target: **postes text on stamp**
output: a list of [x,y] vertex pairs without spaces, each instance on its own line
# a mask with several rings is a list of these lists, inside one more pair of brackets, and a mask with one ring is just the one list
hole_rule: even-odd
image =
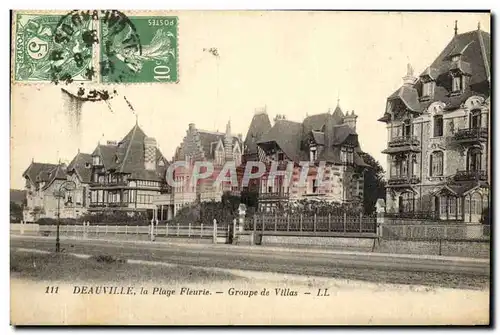
[[101,17],[100,22],[101,37],[100,50],[100,68],[101,82],[106,83],[122,82],[127,83],[165,83],[178,81],[178,17],[156,17],[144,16],[122,17],[115,15],[110,17]]
[[25,82],[52,82],[91,81],[93,77],[93,56],[92,49],[96,39],[91,35],[94,30],[94,21],[90,18],[86,20],[67,15],[39,14],[16,14],[16,30],[14,46],[15,50],[15,56],[14,77],[16,81]]

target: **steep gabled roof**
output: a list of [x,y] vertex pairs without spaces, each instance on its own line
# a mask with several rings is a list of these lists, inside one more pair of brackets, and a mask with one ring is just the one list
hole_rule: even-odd
[[65,174],[66,167],[64,164],[60,164],[40,163],[32,162],[25,172],[23,174],[23,178],[28,178],[31,182],[35,184],[39,182],[44,182],[45,184],[43,188],[44,190],[48,187],[56,180],[66,180],[66,172]]
[[[168,162],[157,147],[156,150],[156,170],[145,170],[145,150],[144,143],[147,136],[137,123],[122,140],[115,145],[98,145],[92,155],[100,155],[106,170],[115,170],[118,172],[131,174],[130,179],[151,180],[162,180],[168,167]],[[165,161],[163,168],[157,163],[161,160]]]
[[[206,159],[215,159],[215,151],[219,142],[221,142],[223,146],[226,133],[210,131],[202,130],[195,130],[198,136],[200,147],[203,152]],[[233,148],[237,143],[242,151],[240,140],[238,136],[231,134]],[[179,154],[183,155],[187,154],[189,153],[183,152]],[[180,157],[178,158],[182,159],[185,157]]]
[[281,119],[276,121],[274,125],[262,138],[257,144],[265,143],[270,142],[275,142],[291,160],[299,161],[303,155],[300,151],[300,144],[302,137],[302,124],[297,122],[286,120]]
[[[421,73],[420,78],[412,85],[404,85],[398,89],[388,97],[388,101],[398,99],[402,101],[409,110],[419,113],[424,112],[431,103],[437,101],[445,102],[445,110],[453,110],[457,108],[470,97],[474,95],[489,97],[491,88],[490,82],[491,60],[490,34],[479,29],[461,34],[454,35],[451,40],[432,63]],[[463,91],[460,95],[451,94],[452,86],[451,71],[458,71],[469,77]],[[435,82],[434,93],[432,99],[428,99],[424,101],[418,101],[422,94],[422,78],[429,78]],[[390,118],[385,115],[378,120],[382,122],[387,122]],[[458,60],[453,60],[453,56],[460,56]]]
[[266,133],[270,130],[272,126],[267,113],[263,112],[264,113],[258,113],[253,116],[252,120],[245,139],[244,144],[246,148],[245,153],[252,154],[257,152],[257,143],[262,137]]
[[[318,144],[324,146],[318,159],[337,164],[341,164],[340,150],[340,146],[347,141],[355,145],[354,162],[360,166],[367,166],[359,155],[361,152],[358,141],[356,131],[346,124],[337,124],[338,112],[336,116],[326,113],[317,115],[309,116],[302,123],[285,120],[277,120],[274,126],[262,138],[258,143],[265,151],[267,147],[276,145],[285,153],[288,158],[296,162],[303,160],[308,160],[309,155],[308,151],[303,149],[304,143],[312,139]],[[313,129],[315,128],[322,129],[321,131]]]
[[70,163],[67,168],[67,171],[74,171],[79,176],[81,183],[89,183],[91,180],[91,176],[92,172],[91,168],[92,162],[92,156],[93,155],[79,152],[77,154]]

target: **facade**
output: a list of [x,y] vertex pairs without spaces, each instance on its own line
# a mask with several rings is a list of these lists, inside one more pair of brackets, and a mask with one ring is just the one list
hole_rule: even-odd
[[156,214],[162,219],[168,219],[172,217],[174,208],[172,199],[172,193],[166,183],[165,176],[169,163],[156,146],[156,140],[146,135],[137,123],[120,142],[109,142],[105,145],[98,144],[92,154],[78,152],[67,167],[63,164],[49,164],[32,162],[23,175],[26,180],[26,192],[27,206],[23,213],[25,222],[34,222],[41,218],[57,218],[58,212],[58,195],[59,187],[66,181],[73,181],[76,186],[73,190],[65,192],[59,203],[60,218],[77,218],[87,213],[98,213],[104,211],[125,211],[131,215],[135,212],[147,212],[149,218],[153,218],[153,214],[157,207],[153,203],[154,198],[160,196],[168,199]]
[[389,212],[400,213],[426,212],[439,219],[447,219],[478,223],[483,209],[489,206],[490,164],[490,127],[489,123],[490,107],[490,35],[479,29],[461,34],[456,34],[435,60],[417,78],[413,74],[413,69],[409,66],[401,88],[388,97],[386,111],[383,117],[378,120],[387,124],[387,147],[383,152],[387,154],[387,208]]
[[68,195],[71,206],[66,206],[61,212],[61,216],[76,218],[88,212],[90,200],[90,185],[92,173],[92,157],[90,154],[82,153],[79,150],[77,154],[73,159],[68,166],[66,170],[67,180],[73,181],[76,185],[75,190],[71,191]]
[[[357,116],[354,112],[344,114],[338,105],[334,111],[306,117],[301,123],[287,120],[281,115],[276,118],[273,126],[265,132],[262,132],[260,138],[256,141],[259,160],[264,161],[268,167],[267,172],[259,181],[259,209],[265,211],[271,211],[276,208],[281,208],[297,200],[308,199],[339,203],[353,203],[362,204],[363,192],[363,172],[366,165],[360,155],[362,153],[356,131],[356,122]],[[289,162],[293,162],[294,166],[291,181],[287,180],[287,176],[277,176],[273,179],[267,177],[272,163],[277,164],[279,170],[285,170]],[[309,170],[305,185],[299,185],[301,169],[299,162],[309,162]],[[321,178],[325,181],[325,185],[317,185],[319,162],[325,162],[324,174]],[[268,121],[258,120],[260,124],[267,128]],[[247,144],[251,151],[254,148]]]
[[[165,179],[165,175],[169,163],[157,147],[155,139],[147,136],[137,123],[120,142],[109,142],[105,145],[99,144],[91,155],[92,159],[91,168],[89,212],[97,212],[105,210],[125,211],[131,214],[135,212],[148,212],[148,217],[153,218],[153,210],[157,208],[153,203],[153,198],[162,195],[171,198],[171,193]],[[166,204],[158,215],[165,218],[172,217],[173,208],[170,204]]]
[[232,192],[237,194],[239,191],[239,187],[233,187],[227,183],[223,183],[220,185],[213,185],[226,162],[233,162],[237,168],[242,164],[242,142],[241,135],[235,135],[231,133],[230,120],[227,124],[225,133],[201,130],[196,128],[195,124],[191,123],[182,142],[175,152],[174,161],[187,161],[191,166],[196,162],[212,162],[214,170],[211,176],[192,185],[190,181],[192,177],[192,173],[191,169],[176,168],[174,172],[174,180],[183,186],[174,187],[173,192],[173,199],[175,212],[187,204],[197,201],[205,202],[208,201],[220,201],[224,192]]
[[[63,164],[58,164],[38,163],[33,161],[23,174],[23,178],[25,178],[26,206],[23,211],[23,220],[26,222],[34,222],[41,218],[57,218],[58,200],[60,201],[60,208],[64,208],[68,202],[67,199],[58,199],[57,195],[61,184],[66,181],[66,166]],[[60,216],[63,217],[62,211]]]

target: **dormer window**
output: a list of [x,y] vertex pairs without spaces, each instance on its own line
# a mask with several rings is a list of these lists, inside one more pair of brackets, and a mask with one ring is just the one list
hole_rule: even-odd
[[462,90],[463,84],[462,86],[463,80],[462,75],[457,74],[452,76],[452,93],[459,92],[463,91]]
[[162,167],[165,165],[164,161],[162,160],[161,159],[158,163],[159,166]]
[[89,169],[91,166],[92,165],[88,162],[85,163],[85,168]]
[[460,59],[460,55],[455,55],[453,56],[452,57],[452,61],[455,62],[459,61]]
[[433,81],[429,81],[427,82],[423,82],[422,91],[422,97],[424,98],[429,97],[429,98],[433,96],[434,90],[434,83]]
[[282,161],[286,160],[284,158],[284,154],[285,153],[282,152],[278,153],[278,161]]
[[345,164],[352,165],[354,162],[354,148],[351,146],[343,146],[341,149],[341,160],[343,164]]
[[101,158],[100,156],[93,156],[93,165],[102,165]]

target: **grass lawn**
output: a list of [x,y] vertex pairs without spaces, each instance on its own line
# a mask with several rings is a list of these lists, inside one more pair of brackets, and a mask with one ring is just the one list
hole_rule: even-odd
[[175,283],[205,283],[230,280],[244,279],[225,272],[198,269],[187,266],[172,266],[129,264],[123,261],[115,259],[109,256],[103,256],[84,259],[65,254],[39,254],[24,252],[10,252],[10,268],[11,278],[22,278],[40,281],[56,281],[73,283],[78,282],[91,282],[114,283],[118,282],[141,283],[149,281]]

